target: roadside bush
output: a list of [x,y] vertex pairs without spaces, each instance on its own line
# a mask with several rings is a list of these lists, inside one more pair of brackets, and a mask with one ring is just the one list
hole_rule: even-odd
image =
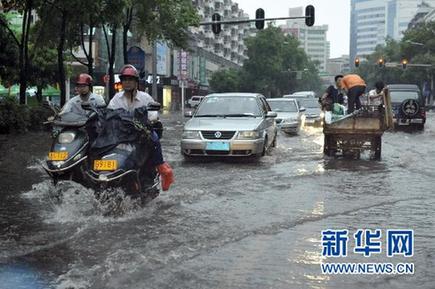
[[0,104],[0,133],[5,134],[14,132],[15,133],[21,133],[30,130],[40,130],[44,128],[42,122],[46,121],[47,117],[53,115],[53,112],[48,108],[42,106],[38,106],[31,108],[25,105],[20,105],[14,100],[8,99],[4,99]]

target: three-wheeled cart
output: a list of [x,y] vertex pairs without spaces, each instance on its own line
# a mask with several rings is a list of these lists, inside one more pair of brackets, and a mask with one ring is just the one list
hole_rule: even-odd
[[324,154],[330,156],[334,156],[338,153],[344,155],[352,155],[359,158],[361,152],[365,150],[370,150],[372,154],[371,158],[378,160],[381,158],[382,142],[382,135],[387,127],[385,123],[385,115],[382,110],[374,109],[366,105],[363,109],[354,114],[351,114],[344,117],[329,124],[324,123],[323,131],[324,135]]

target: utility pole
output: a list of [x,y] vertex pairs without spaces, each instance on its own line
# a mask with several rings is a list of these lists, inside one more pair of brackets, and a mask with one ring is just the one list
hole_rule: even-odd
[[152,86],[152,96],[155,101],[157,101],[157,48],[156,41],[153,41],[152,48],[153,52],[152,53],[152,73],[153,77]]

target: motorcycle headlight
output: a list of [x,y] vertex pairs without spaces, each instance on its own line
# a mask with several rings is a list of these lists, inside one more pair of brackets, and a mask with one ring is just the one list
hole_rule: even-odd
[[184,130],[182,136],[183,139],[200,139],[199,131],[189,130]]
[[260,137],[260,133],[257,131],[239,131],[237,139],[256,139]]
[[75,137],[75,133],[71,132],[63,132],[58,135],[58,139],[59,143],[64,144],[71,143],[73,141]]

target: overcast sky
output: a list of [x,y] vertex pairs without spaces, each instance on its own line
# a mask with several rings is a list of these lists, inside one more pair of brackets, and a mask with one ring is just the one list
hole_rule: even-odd
[[[350,0],[313,0],[309,1],[303,0],[232,0],[232,2],[239,3],[239,7],[249,14],[251,18],[255,18],[255,10],[262,7],[265,11],[265,17],[285,17],[289,15],[288,8],[304,6],[303,12],[306,6],[310,4],[315,7],[315,25],[320,25],[327,24],[329,27],[327,37],[331,44],[331,58],[338,57],[345,54],[349,55],[350,21]],[[277,22],[278,25],[285,24],[285,20]]]

